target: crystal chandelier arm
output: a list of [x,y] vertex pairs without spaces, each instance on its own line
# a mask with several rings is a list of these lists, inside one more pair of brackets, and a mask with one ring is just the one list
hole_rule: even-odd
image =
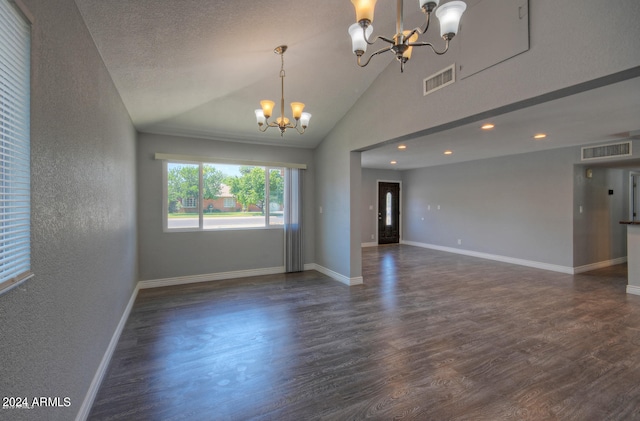
[[379,50],[371,54],[368,58],[364,64],[361,64],[361,55],[357,55],[357,62],[358,66],[362,67],[366,67],[374,56],[385,52],[391,50],[391,47],[386,47],[384,48]]
[[433,44],[426,42],[417,42],[406,44],[411,47],[416,46],[427,46],[431,48],[434,53],[438,55],[442,55],[446,53],[448,51],[449,47],[449,39],[445,39],[445,46],[444,50],[440,51],[436,50],[436,49]]

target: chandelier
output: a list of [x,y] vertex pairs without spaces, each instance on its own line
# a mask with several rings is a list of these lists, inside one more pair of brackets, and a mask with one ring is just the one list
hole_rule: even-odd
[[281,59],[281,68],[280,72],[281,86],[280,117],[277,118],[275,122],[269,122],[268,120],[271,116],[275,105],[275,101],[265,100],[260,101],[261,109],[256,109],[255,112],[259,130],[264,133],[268,128],[273,127],[279,128],[282,137],[288,128],[295,128],[302,135],[308,126],[312,114],[303,111],[305,104],[298,102],[292,102],[291,106],[293,117],[295,120],[295,124],[292,124],[288,118],[284,117],[284,80],[285,76],[284,63],[284,54],[288,47],[285,45],[280,45],[274,49],[274,53],[280,55]]
[[[461,17],[466,8],[466,4],[461,1],[450,1],[438,7],[439,0],[419,0],[419,6],[426,15],[426,24],[424,28],[416,28],[412,30],[403,30],[403,0],[397,0],[396,34],[391,38],[379,36],[372,41],[368,41],[373,29],[372,25],[376,0],[351,0],[356,10],[356,23],[349,27],[349,31],[352,41],[352,49],[357,58],[357,63],[361,68],[368,65],[372,57],[391,50],[400,64],[403,73],[405,63],[410,59],[413,47],[424,46],[429,46],[435,54],[440,55],[446,53],[449,47],[449,42],[457,33]],[[434,11],[440,23],[440,35],[445,41],[445,48],[440,52],[430,43],[418,41],[418,36],[426,33],[429,27],[431,13]],[[366,51],[367,45],[372,45],[379,39],[390,45],[371,54],[365,62],[361,63],[361,58]]]

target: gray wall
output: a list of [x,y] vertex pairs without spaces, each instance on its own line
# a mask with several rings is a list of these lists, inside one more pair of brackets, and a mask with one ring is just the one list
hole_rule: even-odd
[[360,226],[356,222],[360,214],[360,208],[353,205],[352,200],[360,201],[360,176],[361,170],[359,153],[350,153],[346,148],[346,139],[334,134],[325,139],[314,152],[314,162],[316,169],[315,213],[316,217],[315,242],[315,262],[323,267],[349,278],[356,278],[361,276],[361,264],[352,265],[352,261],[361,258]]
[[283,266],[283,230],[277,229],[237,230],[163,233],[163,206],[162,162],[154,159],[155,153],[168,153],[227,159],[236,159],[307,164],[308,168],[305,173],[304,214],[304,240],[305,244],[304,263],[314,263],[313,229],[314,225],[314,171],[312,157],[313,151],[308,149],[284,147],[273,147],[200,139],[148,134],[139,134],[138,155],[139,251],[140,280],[152,280],[244,270],[270,268]]
[[404,202],[404,240],[440,246],[457,248],[496,255],[570,267],[573,262],[572,212],[573,206],[573,162],[576,152],[575,148],[559,149],[420,169],[403,172]]
[[[403,240],[496,255],[573,268],[626,257],[626,228],[618,223],[628,216],[628,170],[573,163],[579,161],[580,148],[563,148],[552,150],[407,171],[402,172],[404,208]],[[586,168],[592,168],[593,178],[585,178]],[[608,195],[609,188],[614,191],[614,195]]]
[[[403,74],[399,73],[397,62],[389,59],[390,65],[361,97],[318,148],[315,161],[319,169],[316,180],[318,197],[331,221],[320,218],[316,239],[316,253],[320,264],[343,275],[360,274],[361,268],[351,266],[354,253],[360,253],[361,227],[357,219],[349,220],[350,211],[345,206],[359,210],[361,206],[360,193],[350,195],[349,186],[353,188],[350,178],[353,171],[349,162],[349,154],[388,140],[410,135],[435,133],[459,122],[474,121],[513,109],[612,82],[626,76],[620,73],[640,66],[640,50],[636,41],[640,38],[640,26],[635,21],[640,12],[640,2],[629,0],[619,1],[613,9],[605,3],[594,0],[569,0],[561,2],[543,0],[530,3],[530,50],[425,97],[421,94],[422,79],[458,60],[456,46],[445,56],[438,57],[425,51],[415,51]],[[563,251],[549,260],[566,264],[572,261],[571,236],[565,234],[572,229],[570,205],[558,210],[559,214],[547,217],[565,223],[563,244],[552,247]],[[545,258],[550,252],[526,251],[530,259]],[[611,39],[616,39],[615,48],[611,48]],[[572,201],[571,188],[566,191]],[[565,175],[562,182],[570,184]],[[405,112],[393,112],[398,108]]]
[[401,181],[401,172],[398,171],[362,168],[361,189],[360,224],[362,232],[361,239],[361,243],[377,243],[378,239],[377,225],[378,221],[377,217],[378,209],[378,181]]
[[47,408],[27,410],[0,410],[2,419],[21,420],[70,420],[76,416],[137,282],[136,251],[135,133],[127,113],[84,24],[73,0],[42,1],[23,0],[36,20],[32,30],[31,160],[32,168],[32,267],[35,277],[0,296],[0,356],[0,386],[3,396],[50,397],[70,397],[72,406],[66,408]]

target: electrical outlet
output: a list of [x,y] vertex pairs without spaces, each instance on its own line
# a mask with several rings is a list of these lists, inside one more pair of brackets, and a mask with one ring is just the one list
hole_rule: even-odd
[[462,244],[462,240],[460,239],[458,239],[457,242],[458,245],[461,245]]

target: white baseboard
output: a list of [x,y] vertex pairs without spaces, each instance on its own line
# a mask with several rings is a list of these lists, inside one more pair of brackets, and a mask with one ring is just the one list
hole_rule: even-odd
[[626,290],[627,294],[640,295],[640,286],[632,285],[627,285],[627,286]]
[[[311,264],[309,265],[305,265],[305,270],[316,270],[321,273],[334,279],[346,285],[351,286],[363,284],[363,276],[350,278],[317,264]],[[309,266],[309,269],[306,267]]]
[[159,287],[188,284],[202,282],[221,280],[257,276],[285,273],[285,266],[280,267],[266,268],[246,270],[223,272],[179,277],[140,281],[138,285],[140,289],[154,288]]
[[122,315],[119,322],[100,363],[77,415],[75,421],[84,421],[87,419],[103,379],[105,375],[114,352],[122,332],[130,314],[139,290],[139,285],[136,286]]
[[574,268],[565,266],[550,264],[522,259],[473,251],[455,248],[416,242],[403,240],[402,244],[443,251],[452,253],[459,254],[513,264],[569,274],[574,274]]
[[576,267],[574,267],[574,274],[577,274],[594,270],[608,267],[620,264],[627,262],[627,257],[618,258],[609,260],[590,264]]
[[369,247],[373,247],[378,246],[378,243],[376,242],[368,242],[366,243],[361,243],[361,247],[364,248]]
[[[144,289],[187,284],[237,278],[285,273],[285,269],[283,265],[282,267],[265,268],[248,270],[235,271],[206,274],[153,280],[146,280],[138,282],[138,289]],[[363,283],[363,278],[359,277],[349,278],[336,272],[313,263],[304,264],[304,270],[316,270],[338,281],[347,285],[358,285]]]

